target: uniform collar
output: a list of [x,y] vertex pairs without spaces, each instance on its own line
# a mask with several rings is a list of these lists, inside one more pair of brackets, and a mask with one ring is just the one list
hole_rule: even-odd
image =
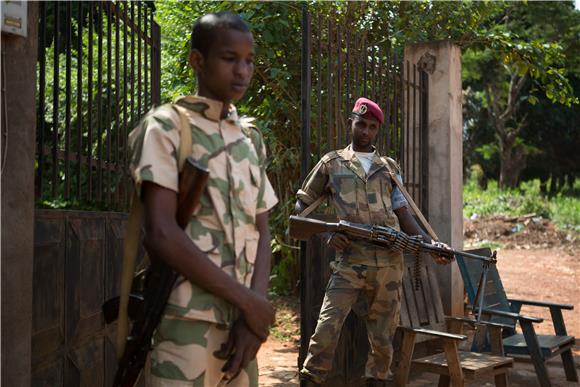
[[[221,121],[221,114],[223,103],[219,101],[196,95],[180,96],[176,99],[175,103],[188,109],[198,113],[210,120],[217,122]],[[225,119],[232,122],[237,122],[239,119],[236,108],[233,104],[230,104],[228,114]]]
[[371,166],[367,175],[364,170],[361,164],[357,157],[355,157],[355,152],[352,147],[352,143],[342,150],[342,158],[349,163],[346,165],[360,178],[364,181],[368,181],[366,180],[385,165],[380,156],[373,145],[373,150],[374,152]]

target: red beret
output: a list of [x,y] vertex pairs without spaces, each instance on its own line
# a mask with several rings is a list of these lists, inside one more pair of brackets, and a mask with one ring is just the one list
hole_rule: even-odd
[[384,115],[381,109],[376,103],[369,99],[362,97],[355,102],[352,112],[358,115],[363,116],[369,114],[379,121],[381,125],[384,121]]

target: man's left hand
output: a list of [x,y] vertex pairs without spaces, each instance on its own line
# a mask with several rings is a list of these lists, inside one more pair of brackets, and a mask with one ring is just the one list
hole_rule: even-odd
[[235,323],[230,332],[230,334],[224,350],[229,356],[229,357],[222,370],[225,374],[225,378],[230,381],[236,378],[241,371],[255,358],[262,342],[249,328],[243,319],[239,319]]
[[[446,265],[450,263],[454,260],[453,256],[449,257],[449,256],[442,255],[435,253],[430,253],[435,262],[440,265]],[[431,244],[437,247],[450,251],[451,249],[448,245],[442,242],[440,242],[432,240]]]

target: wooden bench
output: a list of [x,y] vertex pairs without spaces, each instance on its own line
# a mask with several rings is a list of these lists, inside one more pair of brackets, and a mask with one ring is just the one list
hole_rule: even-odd
[[[508,386],[508,369],[513,366],[513,359],[503,356],[502,330],[510,327],[503,324],[486,322],[479,323],[472,319],[461,317],[444,317],[439,288],[431,259],[427,255],[423,258],[416,273],[415,257],[406,255],[401,308],[401,325],[399,329],[401,341],[397,356],[398,362],[395,379],[398,386],[403,386],[407,384],[410,372],[432,372],[440,375],[439,386],[447,386],[451,384],[455,387],[463,386],[465,381],[476,380],[486,377],[494,377],[496,386]],[[458,343],[468,338],[463,333],[463,327],[466,323],[479,331],[489,331],[491,338],[491,354],[459,351]],[[439,338],[443,343],[444,352],[412,360],[416,343]],[[420,281],[416,280],[418,274]]]

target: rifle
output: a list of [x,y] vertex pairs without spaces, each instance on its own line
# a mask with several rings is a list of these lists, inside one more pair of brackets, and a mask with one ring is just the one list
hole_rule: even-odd
[[[126,341],[126,345],[116,373],[113,385],[115,387],[133,387],[137,381],[146,361],[147,355],[151,347],[151,341],[153,334],[161,319],[168,299],[179,274],[157,257],[150,256],[151,264],[144,275],[143,281],[138,281],[135,285],[143,287],[132,292],[129,299],[129,315],[133,322],[131,332]],[[179,183],[178,204],[176,218],[178,225],[183,229],[188,225],[192,213],[199,202],[208,180],[209,172],[190,157],[187,157],[179,177]],[[117,319],[119,304],[119,297],[115,297],[103,304],[103,311],[107,324]]]
[[441,247],[423,242],[420,237],[411,236],[387,226],[368,225],[349,222],[341,220],[337,223],[328,223],[314,219],[297,216],[290,216],[289,223],[289,235],[295,239],[308,241],[315,234],[330,232],[337,232],[342,233],[353,240],[364,240],[374,245],[417,254],[421,252],[434,253],[452,260],[456,254],[465,257],[482,261],[483,271],[479,282],[478,291],[474,300],[473,311],[478,303],[479,305],[478,322],[481,318],[483,305],[483,297],[485,293],[485,286],[489,265],[497,263],[497,256],[495,251],[488,257],[466,252]]

